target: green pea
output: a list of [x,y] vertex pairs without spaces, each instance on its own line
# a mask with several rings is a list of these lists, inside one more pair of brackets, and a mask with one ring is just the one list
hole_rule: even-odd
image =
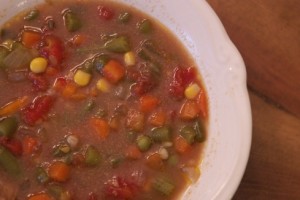
[[101,161],[101,156],[98,150],[94,147],[93,146],[89,146],[86,151],[85,154],[85,161],[86,165],[91,166],[91,167],[99,165]]
[[139,149],[144,152],[145,151],[149,150],[152,145],[152,141],[150,137],[146,135],[141,135],[137,138],[136,142]]

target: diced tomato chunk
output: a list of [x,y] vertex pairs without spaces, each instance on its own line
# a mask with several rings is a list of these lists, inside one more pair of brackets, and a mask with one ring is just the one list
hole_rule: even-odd
[[22,155],[23,151],[21,142],[19,140],[15,139],[9,139],[5,137],[0,137],[0,145],[1,145],[7,148],[10,152],[16,156],[18,156]]
[[53,35],[48,35],[44,37],[44,41],[45,45],[41,50],[40,54],[49,60],[49,62],[51,66],[55,66],[61,64],[63,60],[64,56],[64,49],[63,42],[57,37]]
[[45,76],[32,73],[30,73],[28,74],[28,78],[32,83],[32,84],[34,91],[45,91],[47,90],[49,85],[47,79],[46,80]]
[[50,110],[53,104],[54,100],[53,96],[45,95],[44,96],[40,96],[36,98],[35,99],[33,102],[23,109],[21,115],[24,122],[29,125],[34,125],[37,121],[42,119]]
[[104,184],[106,185],[105,189],[105,194],[108,198],[112,198],[120,200],[127,200],[134,199],[136,193],[138,188],[137,189],[137,185],[124,179],[124,178],[119,177],[115,176]]
[[110,20],[114,17],[114,13],[110,8],[102,6],[99,6],[98,9],[98,14],[100,18],[101,16],[101,18],[106,20]]
[[102,71],[105,78],[109,81],[114,84],[118,83],[125,75],[125,69],[123,65],[117,61],[115,60],[111,60],[103,67]]

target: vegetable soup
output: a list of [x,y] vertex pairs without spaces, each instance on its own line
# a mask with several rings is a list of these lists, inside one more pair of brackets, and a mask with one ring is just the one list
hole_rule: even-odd
[[207,134],[208,106],[205,89],[195,63],[181,43],[159,22],[145,14],[131,7],[111,1],[66,1],[49,1],[19,14],[1,26],[0,47],[0,199],[11,200],[60,200],[141,199],[145,200],[178,199],[189,185],[197,181],[200,175],[199,165],[201,160],[201,154]]

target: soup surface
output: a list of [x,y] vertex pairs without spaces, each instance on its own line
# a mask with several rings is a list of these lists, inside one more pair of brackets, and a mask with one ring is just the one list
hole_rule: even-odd
[[18,15],[1,27],[0,65],[0,199],[60,200],[131,199],[177,199],[190,184],[198,179],[201,153],[206,135],[205,125],[208,117],[206,94],[193,60],[172,34],[156,21],[131,7],[107,1],[46,1],[48,2]]

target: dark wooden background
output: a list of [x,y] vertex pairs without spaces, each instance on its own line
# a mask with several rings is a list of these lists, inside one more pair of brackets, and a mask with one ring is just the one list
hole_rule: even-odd
[[300,200],[300,0],[207,0],[219,17],[224,25],[231,39],[238,49],[244,59],[246,65],[248,81],[248,85],[253,117],[253,141],[250,157],[246,171],[241,183],[233,199],[238,200],[244,200],[251,199],[258,200],[262,199],[283,200]]

